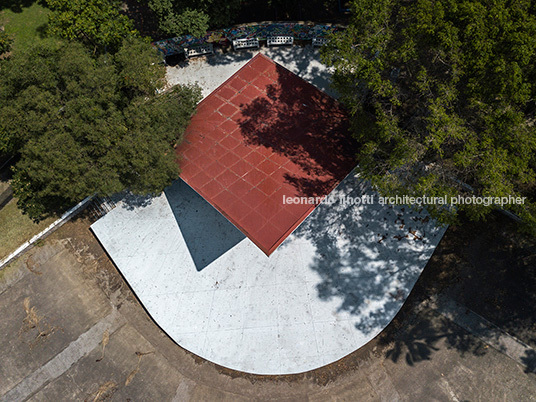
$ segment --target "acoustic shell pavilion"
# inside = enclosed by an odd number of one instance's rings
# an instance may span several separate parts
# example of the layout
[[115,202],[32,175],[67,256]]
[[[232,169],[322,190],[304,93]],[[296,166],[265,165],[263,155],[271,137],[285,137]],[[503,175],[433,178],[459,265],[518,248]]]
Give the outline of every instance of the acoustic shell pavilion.
[[[374,190],[354,172],[357,145],[349,134],[348,118],[344,108],[334,99],[263,54],[258,53],[200,102],[177,152],[182,177],[157,197],[149,199],[124,198],[116,208],[92,225],[92,229],[140,301],[157,324],[180,346],[212,362],[231,369],[258,374],[291,374],[311,370],[339,360],[365,344],[381,332],[398,312],[446,229],[437,226],[424,211],[375,203],[345,203],[345,199],[374,196]],[[317,202],[329,195],[335,202]]]

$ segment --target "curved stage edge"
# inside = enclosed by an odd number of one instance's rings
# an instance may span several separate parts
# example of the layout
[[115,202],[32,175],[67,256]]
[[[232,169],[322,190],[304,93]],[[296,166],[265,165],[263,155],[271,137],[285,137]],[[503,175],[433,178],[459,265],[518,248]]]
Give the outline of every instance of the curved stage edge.
[[[152,318],[178,345],[201,357],[227,368],[249,373],[267,375],[294,374],[312,370],[339,360],[367,343],[380,333],[397,314],[446,230],[430,219],[424,210],[418,212],[403,206],[380,205],[378,196],[367,183],[351,173],[331,194],[331,202],[321,203],[269,258],[208,203],[180,179],[158,197],[150,199],[125,198],[109,213],[91,226],[93,231]],[[351,204],[343,200],[361,198],[365,195],[375,200],[371,203]]]

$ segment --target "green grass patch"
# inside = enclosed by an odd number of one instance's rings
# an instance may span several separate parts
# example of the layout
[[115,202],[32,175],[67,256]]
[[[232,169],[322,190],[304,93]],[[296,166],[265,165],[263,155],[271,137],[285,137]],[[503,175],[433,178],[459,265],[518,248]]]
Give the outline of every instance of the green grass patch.
[[14,38],[13,50],[21,50],[29,48],[36,44],[44,38],[48,17],[50,10],[42,6],[36,2],[27,7],[23,7],[15,11],[9,8],[2,9],[0,12],[0,26],[4,26],[6,32]]
[[57,217],[49,217],[38,223],[34,222],[17,207],[17,200],[14,198],[0,210],[0,260],[6,257],[24,243],[43,230],[57,219]]

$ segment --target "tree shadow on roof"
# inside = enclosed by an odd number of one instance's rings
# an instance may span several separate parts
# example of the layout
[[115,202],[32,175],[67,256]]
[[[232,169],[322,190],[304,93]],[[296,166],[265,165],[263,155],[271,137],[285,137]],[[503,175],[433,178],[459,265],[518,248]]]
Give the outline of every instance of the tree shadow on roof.
[[241,117],[238,123],[245,142],[252,146],[262,146],[269,149],[274,153],[289,159],[293,165],[293,171],[285,174],[286,181],[295,187],[299,195],[313,197],[326,195],[343,179],[356,164],[357,145],[350,135],[348,117],[342,106],[335,100],[279,65],[275,65],[276,83],[266,86],[266,95],[258,96],[247,104],[241,105]]
[[206,267],[240,242],[245,239],[244,234],[233,225],[211,205],[182,180],[177,180],[169,187],[164,190],[165,194],[197,270],[200,271]]

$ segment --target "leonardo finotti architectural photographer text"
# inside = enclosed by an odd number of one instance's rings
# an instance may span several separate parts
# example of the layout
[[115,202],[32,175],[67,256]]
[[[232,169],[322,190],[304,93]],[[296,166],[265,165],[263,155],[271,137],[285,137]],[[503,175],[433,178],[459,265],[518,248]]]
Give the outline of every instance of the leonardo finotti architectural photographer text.
[[496,197],[461,196],[450,197],[446,196],[440,197],[430,197],[425,195],[416,197],[410,196],[401,196],[383,197],[369,194],[358,197],[340,196],[314,197],[289,197],[283,194],[283,204],[305,204],[316,205],[322,202],[329,204],[339,203],[346,205],[369,205],[377,203],[381,205],[463,205],[474,204],[486,206],[494,205],[501,206],[515,204],[525,204],[526,197],[516,197],[512,196]]

